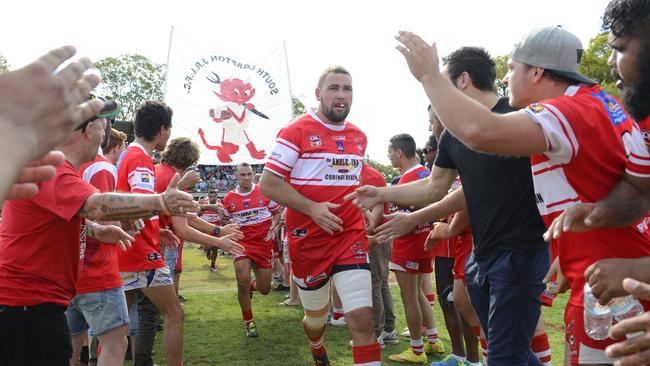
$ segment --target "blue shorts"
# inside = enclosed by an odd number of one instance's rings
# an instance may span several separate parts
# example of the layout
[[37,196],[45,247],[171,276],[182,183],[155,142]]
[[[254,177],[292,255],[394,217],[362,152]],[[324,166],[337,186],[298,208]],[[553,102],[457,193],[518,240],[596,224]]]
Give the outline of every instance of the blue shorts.
[[91,327],[96,335],[101,335],[108,331],[129,323],[129,317],[124,289],[120,287],[103,291],[81,294],[72,299],[70,307],[65,312],[66,317],[71,336],[82,334]]

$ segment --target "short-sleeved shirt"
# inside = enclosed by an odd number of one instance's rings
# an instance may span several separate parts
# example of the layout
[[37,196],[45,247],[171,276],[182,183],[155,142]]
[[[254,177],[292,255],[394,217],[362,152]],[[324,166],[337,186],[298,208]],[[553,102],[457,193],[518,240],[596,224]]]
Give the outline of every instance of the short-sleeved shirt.
[[70,162],[66,161],[57,167],[56,177],[52,180],[40,183],[38,195],[28,200],[9,200],[4,204],[2,212],[2,225],[0,225],[0,304],[12,306],[27,306],[45,303],[54,303],[66,306],[75,295],[79,264],[80,238],[85,238],[85,230],[81,230],[83,221],[77,214],[88,198],[99,190],[80,179]]
[[[158,215],[148,219],[143,219],[144,227],[135,238],[136,239],[131,248],[124,252],[120,251],[118,257],[121,272],[136,272],[164,267],[165,265],[160,246]],[[153,160],[149,156],[143,146],[133,142],[127,149],[119,164],[117,190],[119,192],[150,194],[155,194],[155,176]]]
[[[563,96],[533,104],[525,108],[525,113],[541,126],[546,137],[548,149],[546,153],[530,156],[538,209],[548,224],[564,210],[578,202],[596,202],[606,197],[626,173],[643,178],[650,178],[650,155],[637,125],[626,113],[617,100],[598,87],[570,86]],[[623,228],[600,228],[583,233],[565,233],[558,240],[560,266],[571,286],[570,303],[582,307],[583,288],[585,281],[584,272],[589,265],[603,258],[632,258],[650,255],[650,237],[646,225],[641,223]]]
[[[87,237],[80,249],[79,278],[77,284],[77,293],[84,293],[97,292],[120,287],[122,283],[119,267],[117,250],[120,250],[117,245],[102,243],[92,237]],[[84,181],[89,183],[95,187],[101,192],[112,192],[115,190],[117,178],[117,169],[110,161],[103,156],[98,154],[93,162],[86,163],[81,166],[79,173]]]
[[[457,170],[462,181],[474,243],[474,254],[476,259],[484,259],[502,251],[511,251],[519,253],[534,252],[545,247],[543,236],[545,226],[537,209],[531,174],[530,159],[526,157],[508,157],[482,153],[469,148],[445,129],[440,138],[435,165],[442,168]],[[491,111],[495,113],[507,113],[514,110],[508,104],[508,98],[501,98]]]
[[[393,240],[392,257],[403,259],[417,259],[430,257],[434,254],[432,250],[428,251],[423,250],[427,238],[432,227],[430,223],[426,223],[417,226],[411,233]],[[430,174],[429,170],[420,164],[416,164],[404,172],[397,184],[400,185],[416,181],[427,178]],[[409,208],[399,208],[399,212],[412,212],[413,210]]]
[[254,184],[251,191],[242,193],[237,188],[227,193],[223,200],[226,217],[239,225],[244,237],[238,242],[245,247],[252,245],[272,245],[271,241],[264,240],[267,235],[272,223],[272,218],[273,212],[277,211],[280,207],[277,203],[264,196],[258,184]]

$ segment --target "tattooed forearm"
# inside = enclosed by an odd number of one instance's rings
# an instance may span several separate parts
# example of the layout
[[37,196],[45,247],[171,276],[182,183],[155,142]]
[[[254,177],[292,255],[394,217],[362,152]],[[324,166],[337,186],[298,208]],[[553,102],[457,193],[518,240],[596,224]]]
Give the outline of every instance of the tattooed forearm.
[[105,193],[93,195],[88,199],[78,215],[96,220],[128,220],[138,218],[146,218],[160,214],[160,210],[157,195],[137,194]]

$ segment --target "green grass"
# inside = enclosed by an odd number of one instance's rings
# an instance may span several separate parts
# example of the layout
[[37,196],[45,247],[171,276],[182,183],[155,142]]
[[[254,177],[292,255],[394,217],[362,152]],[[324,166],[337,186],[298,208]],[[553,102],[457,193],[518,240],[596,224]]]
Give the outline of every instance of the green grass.
[[[185,304],[185,324],[184,365],[255,365],[274,366],[311,365],[311,358],[301,324],[302,307],[283,307],[278,305],[284,298],[285,292],[271,292],[267,297],[256,293],[253,299],[253,310],[260,338],[245,338],[241,314],[237,300],[234,271],[230,257],[219,257],[217,273],[209,272],[209,264],[202,252],[192,245],[184,247],[183,260],[184,265],[180,292],[187,300]],[[568,296],[564,295],[557,299],[553,308],[544,308],[545,322],[551,343],[554,364],[562,364],[564,340],[563,310]],[[350,338],[346,327],[327,327],[326,344],[332,365],[352,365],[351,349],[348,343]],[[397,318],[397,329],[401,331],[406,326],[397,285],[392,287]],[[435,306],[434,315],[441,338],[448,350],[451,346],[439,306]],[[383,365],[400,365],[389,360],[388,355],[402,351],[409,344],[404,338],[399,345],[389,346],[382,352]],[[156,338],[154,361],[163,366],[162,332]]]

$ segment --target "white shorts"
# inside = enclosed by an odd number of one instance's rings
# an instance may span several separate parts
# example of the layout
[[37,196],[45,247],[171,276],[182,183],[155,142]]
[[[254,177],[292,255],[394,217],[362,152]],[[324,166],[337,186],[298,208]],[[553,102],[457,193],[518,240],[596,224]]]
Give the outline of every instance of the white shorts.
[[122,272],[121,275],[123,283],[124,291],[134,290],[135,289],[155,287],[173,285],[173,279],[167,266],[154,269],[136,272]]

